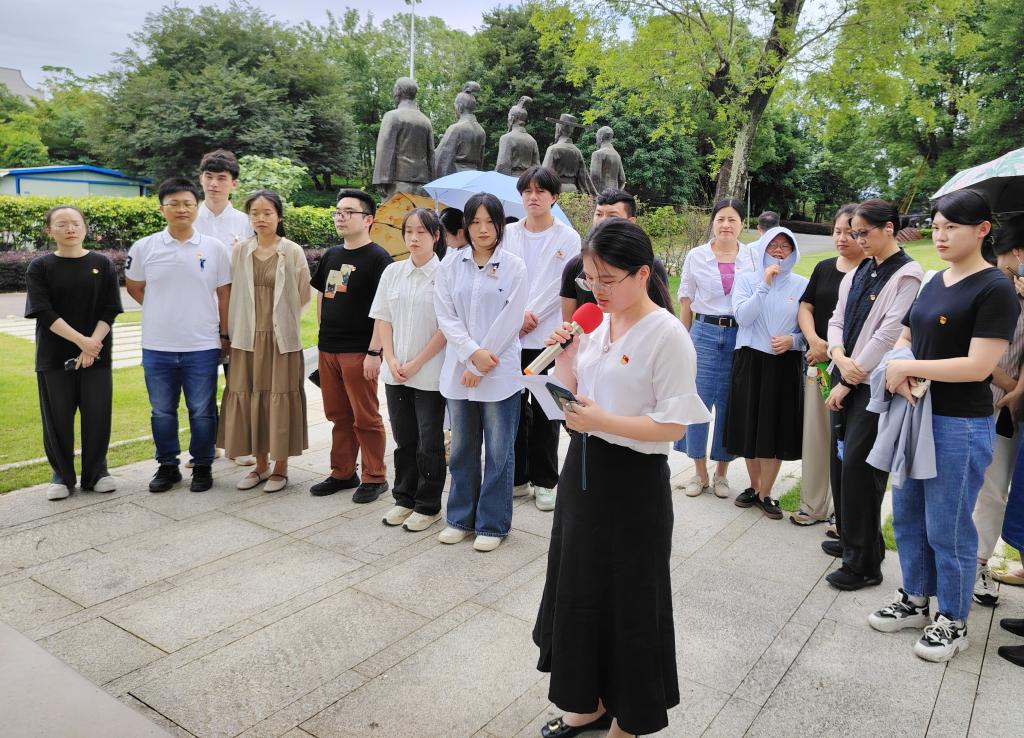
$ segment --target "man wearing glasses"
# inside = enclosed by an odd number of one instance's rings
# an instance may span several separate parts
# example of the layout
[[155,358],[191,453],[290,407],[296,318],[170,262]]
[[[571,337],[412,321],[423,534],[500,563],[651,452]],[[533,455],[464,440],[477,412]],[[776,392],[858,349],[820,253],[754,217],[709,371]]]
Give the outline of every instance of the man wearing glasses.
[[[358,189],[342,189],[338,194],[333,224],[344,243],[326,251],[309,283],[317,292],[319,373],[325,413],[332,423],[331,474],[324,480],[310,488],[314,496],[330,495],[345,489],[357,488],[352,501],[359,503],[373,502],[388,488],[384,455],[386,438],[377,395],[377,382],[381,364],[381,342],[369,313],[383,271],[393,260],[388,252],[372,240],[369,233],[376,211],[376,203],[370,195]],[[362,453],[362,480],[356,471],[356,459]]]
[[129,252],[125,267],[127,291],[143,308],[142,331],[143,366],[152,412],[152,428],[159,467],[148,488],[153,493],[165,492],[182,480],[179,465],[178,407],[183,390],[189,415],[190,437],[189,451],[194,465],[190,490],[203,493],[212,486],[212,466],[217,423],[216,392],[218,366],[222,353],[228,349],[227,314],[231,280],[229,248],[214,237],[203,235],[193,227],[198,214],[199,192],[193,181],[176,176],[161,183],[158,189],[160,208],[168,227],[134,243]]

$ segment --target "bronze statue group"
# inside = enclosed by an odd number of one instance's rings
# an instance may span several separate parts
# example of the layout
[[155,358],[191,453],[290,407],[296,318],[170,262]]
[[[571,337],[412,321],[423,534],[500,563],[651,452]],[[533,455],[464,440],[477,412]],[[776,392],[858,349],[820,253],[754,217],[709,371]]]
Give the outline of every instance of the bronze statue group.
[[[679,700],[669,562],[674,512],[668,461],[674,444],[696,462],[684,493],[734,497],[725,473],[732,458],[743,456],[751,482],[733,501],[781,519],[772,491],[782,460],[803,458],[807,470],[796,524],[826,522],[835,507],[835,529],[822,548],[843,561],[828,582],[847,591],[882,583],[881,499],[893,473],[894,527],[904,578],[894,600],[867,618],[877,630],[921,629],[916,655],[943,662],[965,648],[971,599],[990,605],[986,566],[999,533],[1019,548],[1024,542],[1024,492],[1008,494],[1018,444],[995,441],[995,418],[1006,405],[1013,439],[1023,339],[1015,277],[1024,249],[1021,231],[1004,227],[996,241],[1000,268],[990,265],[993,218],[984,199],[972,192],[951,193],[934,206],[934,242],[950,268],[928,278],[894,240],[900,214],[877,199],[842,208],[833,222],[837,257],[818,263],[809,281],[797,275],[798,237],[771,222],[755,245],[740,241],[745,212],[735,199],[714,205],[709,242],[689,250],[678,293],[682,320],[675,316],[666,273],[637,217],[610,127],[600,127],[589,169],[572,140],[581,126],[565,113],[541,165],[537,143],[525,130],[528,96],[509,110],[509,130],[500,140],[496,169],[515,177],[525,217],[509,219],[499,198],[485,192],[471,195],[461,210],[413,209],[401,225],[409,257],[398,262],[370,236],[378,201],[358,188],[339,191],[333,219],[342,244],[327,250],[311,274],[301,247],[285,237],[283,204],[275,192],[256,191],[235,211],[228,198],[240,175],[235,155],[219,149],[202,158],[198,186],[187,178],[168,178],[157,190],[166,228],[133,244],[124,270],[129,294],[142,305],[143,360],[158,466],[148,491],[166,494],[182,481],[177,409],[182,393],[189,411],[191,491],[210,490],[216,449],[251,469],[235,486],[272,493],[289,487],[288,460],[309,448],[300,320],[314,292],[318,327],[317,383],[332,430],[329,474],[309,489],[315,498],[350,490],[356,503],[376,502],[389,488],[378,382],[383,381],[393,440],[393,504],[381,518],[398,535],[425,530],[444,519],[439,542],[493,552],[511,532],[515,497],[532,497],[538,509],[553,512],[547,578],[533,634],[552,701],[566,713],[539,729],[546,738],[599,729],[614,737],[658,732]],[[57,248],[29,265],[26,316],[37,319],[37,370],[46,454],[54,470],[49,499],[64,499],[76,488],[73,417],[82,413],[81,489],[109,493],[119,486],[106,467],[112,399],[111,327],[122,308],[116,273],[108,260],[83,248],[88,226],[80,209],[68,204],[49,211],[45,225]],[[395,84],[396,107],[382,118],[373,182],[385,193],[418,192],[434,178],[482,166],[485,135],[474,115],[478,85],[469,81],[455,99],[458,119],[435,146],[431,124],[415,105],[416,83],[404,77]],[[564,420],[549,419],[542,400],[524,389],[523,369],[551,345],[564,345],[548,376],[563,402]],[[551,213],[562,192],[597,194],[593,226],[585,239]],[[572,334],[572,315],[583,302],[595,302],[604,317],[590,334]],[[557,452],[564,428],[570,442],[560,469]],[[1007,648],[1006,658],[1024,664],[1024,647]],[[1007,629],[1024,636],[1024,620],[1005,619]],[[706,464],[711,408],[713,474]],[[218,408],[218,373],[223,363],[226,385]],[[993,488],[974,506],[990,474]],[[994,402],[989,377],[1004,393]]]

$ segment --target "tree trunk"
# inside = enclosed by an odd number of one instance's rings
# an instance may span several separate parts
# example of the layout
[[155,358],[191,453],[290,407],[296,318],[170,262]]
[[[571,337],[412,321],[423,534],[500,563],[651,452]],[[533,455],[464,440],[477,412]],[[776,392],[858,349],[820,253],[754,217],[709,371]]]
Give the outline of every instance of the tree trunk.
[[770,100],[782,71],[789,60],[790,48],[805,0],[774,0],[773,5],[773,23],[760,57],[754,78],[758,83],[739,107],[738,119],[742,121],[736,133],[731,157],[723,161],[717,181],[715,197],[716,201],[725,197],[742,199],[745,188],[748,162],[759,122]]

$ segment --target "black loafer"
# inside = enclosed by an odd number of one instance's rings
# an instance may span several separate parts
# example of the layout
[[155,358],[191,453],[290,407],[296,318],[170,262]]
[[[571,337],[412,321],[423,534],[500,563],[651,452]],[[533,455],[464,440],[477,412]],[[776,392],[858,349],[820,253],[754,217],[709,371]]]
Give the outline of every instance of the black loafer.
[[734,503],[738,507],[748,508],[752,506],[757,502],[758,498],[756,491],[752,488],[748,487],[735,498]]
[[352,497],[353,502],[362,504],[376,501],[383,493],[389,489],[388,482],[384,481],[379,483],[365,482],[359,485]]
[[355,488],[360,485],[360,479],[357,473],[353,473],[351,477],[344,479],[340,479],[330,476],[321,482],[314,485],[310,488],[310,493],[314,496],[327,496],[336,493],[341,490]]
[[1008,661],[1020,667],[1024,667],[1024,645],[1016,646],[1000,646],[997,650],[998,655]]
[[541,728],[541,735],[545,738],[569,738],[588,731],[607,730],[611,727],[612,719],[608,712],[587,724],[580,726],[569,726],[564,722],[562,716],[550,721]]
[[836,558],[843,558],[843,549],[842,544],[838,541],[827,539],[821,542],[821,549],[827,554]]
[[1002,628],[1007,631],[1018,636],[1024,637],[1024,618],[1002,618],[999,623]]
[[775,520],[782,519],[783,515],[778,503],[769,496],[762,499],[758,499],[757,504],[762,510],[765,515],[770,518]]
[[876,586],[882,583],[883,579],[881,574],[870,576],[861,575],[849,570],[845,566],[832,572],[826,576],[826,581],[835,588],[846,591],[855,591],[867,587]]

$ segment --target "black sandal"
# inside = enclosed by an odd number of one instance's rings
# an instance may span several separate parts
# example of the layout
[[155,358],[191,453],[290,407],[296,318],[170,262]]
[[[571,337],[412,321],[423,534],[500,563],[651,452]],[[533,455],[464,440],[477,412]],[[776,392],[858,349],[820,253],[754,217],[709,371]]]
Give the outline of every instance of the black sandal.
[[606,712],[601,716],[587,724],[579,726],[571,726],[565,723],[562,717],[559,717],[546,723],[541,730],[541,735],[545,738],[570,738],[588,731],[602,730],[606,730],[611,727],[612,717]]

